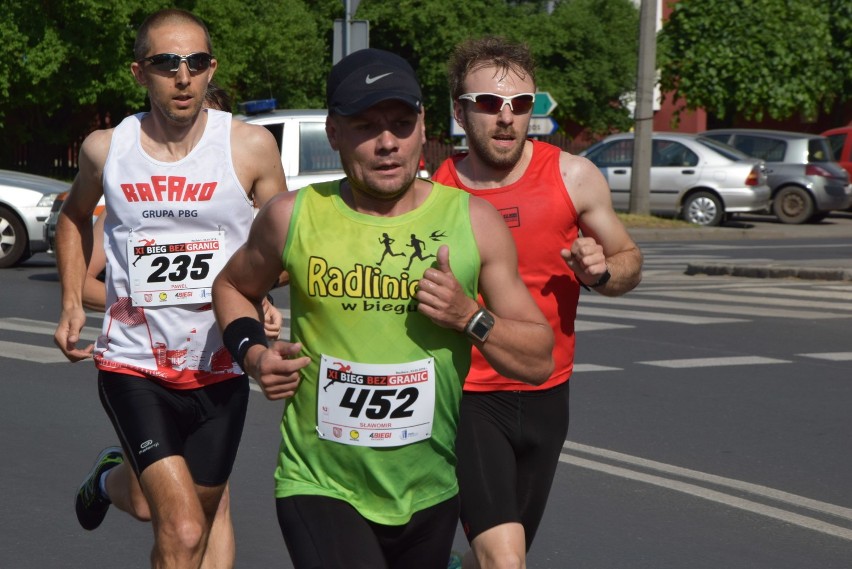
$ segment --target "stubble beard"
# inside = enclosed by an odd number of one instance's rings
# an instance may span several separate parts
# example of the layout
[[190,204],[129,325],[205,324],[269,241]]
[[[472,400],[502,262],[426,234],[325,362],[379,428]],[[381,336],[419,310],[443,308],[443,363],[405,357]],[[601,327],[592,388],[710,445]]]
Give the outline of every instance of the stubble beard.
[[[522,156],[524,148],[524,138],[519,138],[513,129],[499,129],[492,133],[476,132],[467,138],[470,150],[475,155],[488,167],[499,170],[508,170],[515,166],[520,160]],[[500,134],[511,134],[515,136],[514,145],[509,148],[496,148],[491,143],[494,136]]]

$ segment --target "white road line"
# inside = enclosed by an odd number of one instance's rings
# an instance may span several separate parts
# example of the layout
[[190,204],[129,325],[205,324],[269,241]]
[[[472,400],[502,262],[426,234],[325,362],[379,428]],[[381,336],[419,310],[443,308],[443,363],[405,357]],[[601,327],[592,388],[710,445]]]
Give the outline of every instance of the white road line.
[[58,348],[52,348],[36,346],[21,343],[0,341],[0,357],[14,359],[29,361],[40,363],[59,363],[68,361]]
[[804,508],[852,521],[852,509],[804,497],[755,484],[676,466],[596,447],[566,441],[563,445],[565,449],[599,456],[611,460],[622,462],[649,469],[687,478],[691,478],[716,485],[730,488]]
[[656,300],[639,297],[615,297],[597,298],[590,295],[581,299],[578,314],[583,314],[584,304],[601,304],[605,303],[617,307],[648,307],[667,311],[672,310],[683,310],[697,312],[706,312],[732,314],[739,316],[752,316],[773,317],[797,319],[823,319],[846,318],[852,316],[852,314],[836,314],[836,305],[832,305],[832,312],[786,310],[778,308],[762,308],[750,306],[726,306],[722,304],[712,304],[704,302],[677,302]]
[[847,310],[852,311],[852,305],[846,306],[842,303],[832,302],[824,302],[817,300],[806,300],[786,298],[774,298],[768,297],[759,289],[742,289],[739,293],[762,294],[757,298],[741,295],[712,293],[701,291],[673,291],[661,294],[661,296],[680,299],[694,299],[703,302],[711,301],[715,302],[752,305],[757,304],[764,306],[792,306],[796,308],[810,308],[830,310],[834,311],[841,310]]
[[635,320],[665,322],[671,322],[683,324],[696,325],[714,324],[743,322],[747,319],[729,318],[708,317],[693,315],[681,315],[663,312],[654,312],[634,310],[623,310],[608,308],[602,308],[583,306],[581,300],[581,304],[578,308],[578,315],[585,317],[605,317]]
[[[828,287],[810,287],[806,289],[794,288],[772,287],[758,287],[754,288],[741,289],[741,292],[748,294],[773,295],[779,295],[787,297],[800,297],[817,298],[823,300],[830,299],[852,301],[852,288],[848,287],[838,290]],[[835,303],[831,303],[832,309],[845,308],[852,310],[852,307],[846,307]],[[796,301],[798,306],[802,306]]]
[[658,476],[641,473],[631,470],[577,457],[572,455],[561,454],[559,460],[570,465],[581,467],[632,480],[645,483],[680,492],[700,498],[768,517],[833,536],[852,541],[852,530],[825,522],[821,520],[790,512],[779,508],[762,504],[703,487]]
[[771,364],[792,363],[791,361],[755,356],[741,356],[735,357],[699,358],[646,361],[636,362],[642,364],[675,369],[706,367],[739,366],[742,365],[760,365]]
[[[47,335],[52,337],[56,329],[56,323],[14,317],[0,318],[0,330],[4,330]],[[82,340],[90,342],[96,341],[100,332],[100,328],[88,327],[84,327],[81,336]]]
[[634,328],[636,327],[631,325],[587,321],[585,320],[575,320],[575,332],[597,331],[617,329]]
[[852,352],[831,352],[829,353],[809,353],[797,354],[798,356],[833,361],[852,361]]
[[620,371],[623,369],[621,368],[604,366],[600,365],[592,364],[575,364],[573,368],[574,373],[590,372],[611,371]]

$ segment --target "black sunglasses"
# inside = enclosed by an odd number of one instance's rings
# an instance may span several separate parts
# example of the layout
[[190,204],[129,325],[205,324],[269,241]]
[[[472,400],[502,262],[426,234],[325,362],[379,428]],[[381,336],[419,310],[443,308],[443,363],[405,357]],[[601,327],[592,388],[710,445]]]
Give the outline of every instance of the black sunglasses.
[[511,111],[515,114],[523,114],[529,111],[533,108],[535,97],[534,93],[522,93],[507,97],[491,93],[464,93],[457,98],[460,100],[467,100],[473,102],[477,110],[490,114],[497,114],[501,112],[504,106],[508,104]]
[[171,53],[164,53],[155,55],[141,59],[136,63],[149,62],[154,69],[164,72],[177,72],[181,63],[186,61],[189,71],[193,73],[207,70],[210,66],[213,57],[210,53],[199,52],[186,55],[182,55]]

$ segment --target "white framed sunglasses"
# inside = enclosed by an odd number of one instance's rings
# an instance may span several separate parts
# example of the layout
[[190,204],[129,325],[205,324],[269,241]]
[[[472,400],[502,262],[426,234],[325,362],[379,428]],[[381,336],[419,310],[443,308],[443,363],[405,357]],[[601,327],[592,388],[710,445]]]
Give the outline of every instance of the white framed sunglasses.
[[535,99],[535,93],[522,93],[507,97],[492,93],[464,93],[457,98],[460,100],[465,100],[473,102],[476,109],[489,114],[497,114],[501,112],[504,106],[508,104],[513,114],[523,114],[528,112],[532,109]]

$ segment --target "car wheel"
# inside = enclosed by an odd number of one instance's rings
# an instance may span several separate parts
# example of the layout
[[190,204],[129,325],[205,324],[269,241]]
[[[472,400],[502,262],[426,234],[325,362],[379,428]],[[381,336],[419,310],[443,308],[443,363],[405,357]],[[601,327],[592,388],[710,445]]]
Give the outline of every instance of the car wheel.
[[685,221],[702,226],[716,226],[720,224],[725,214],[723,205],[720,200],[715,194],[705,191],[701,191],[690,195],[684,203],[682,215]]
[[13,266],[28,257],[27,253],[28,249],[28,239],[24,225],[10,210],[4,207],[0,207],[0,268],[7,268]]
[[810,195],[805,189],[794,186],[787,186],[781,188],[775,195],[772,202],[772,211],[782,223],[789,224],[802,224],[809,220],[814,213],[814,204]]

